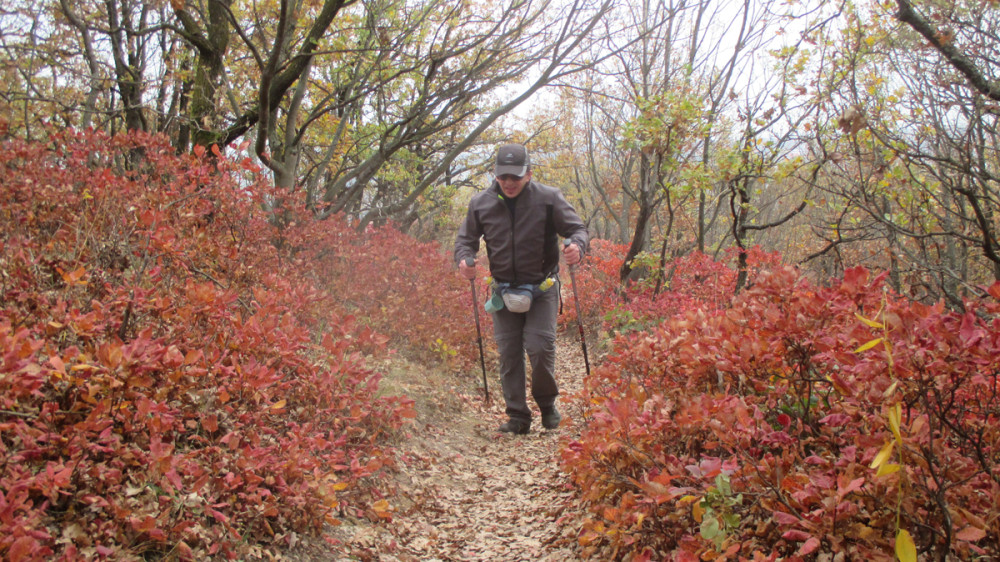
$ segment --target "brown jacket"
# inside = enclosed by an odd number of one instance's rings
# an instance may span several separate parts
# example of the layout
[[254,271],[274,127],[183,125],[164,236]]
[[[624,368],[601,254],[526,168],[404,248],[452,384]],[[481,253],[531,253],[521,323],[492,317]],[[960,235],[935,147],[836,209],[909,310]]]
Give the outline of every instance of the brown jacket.
[[477,194],[470,201],[466,218],[459,229],[454,251],[456,263],[475,257],[478,251],[481,237],[485,239],[491,274],[499,282],[522,284],[536,284],[558,271],[560,251],[558,237],[568,238],[585,252],[588,246],[588,231],[579,216],[558,189],[531,180],[517,197],[513,216],[496,181],[488,189]]

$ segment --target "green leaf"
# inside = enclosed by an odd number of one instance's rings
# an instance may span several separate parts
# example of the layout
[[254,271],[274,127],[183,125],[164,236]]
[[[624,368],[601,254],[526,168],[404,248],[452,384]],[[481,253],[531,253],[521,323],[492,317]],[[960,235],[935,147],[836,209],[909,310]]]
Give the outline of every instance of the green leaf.
[[715,517],[708,517],[703,519],[700,529],[700,533],[703,538],[707,540],[713,540],[720,534],[721,530],[719,522]]

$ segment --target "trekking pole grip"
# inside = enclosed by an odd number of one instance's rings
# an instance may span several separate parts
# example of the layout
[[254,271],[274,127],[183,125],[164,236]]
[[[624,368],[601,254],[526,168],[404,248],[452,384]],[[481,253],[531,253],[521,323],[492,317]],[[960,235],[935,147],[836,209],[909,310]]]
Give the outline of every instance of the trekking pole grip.
[[[572,240],[568,238],[564,240],[564,247],[568,247],[569,245],[573,243]],[[571,264],[573,265],[569,265],[571,271],[576,268],[576,264]]]

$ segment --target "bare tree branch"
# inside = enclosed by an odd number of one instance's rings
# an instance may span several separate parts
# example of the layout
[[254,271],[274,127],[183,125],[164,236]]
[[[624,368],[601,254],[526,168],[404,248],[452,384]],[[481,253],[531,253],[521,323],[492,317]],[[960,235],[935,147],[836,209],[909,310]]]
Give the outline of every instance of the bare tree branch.
[[902,22],[906,23],[929,42],[935,49],[939,51],[952,66],[965,76],[971,85],[982,94],[994,100],[1000,101],[1000,86],[991,83],[968,58],[963,55],[957,48],[940,33],[930,26],[928,21],[919,14],[908,0],[897,0],[898,9],[897,18]]

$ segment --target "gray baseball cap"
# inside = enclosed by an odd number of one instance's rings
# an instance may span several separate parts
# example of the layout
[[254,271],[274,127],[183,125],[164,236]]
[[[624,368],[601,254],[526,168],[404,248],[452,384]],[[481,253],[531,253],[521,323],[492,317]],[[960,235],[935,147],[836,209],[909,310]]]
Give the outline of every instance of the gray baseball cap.
[[526,147],[520,144],[507,144],[500,147],[497,153],[494,174],[495,176],[512,175],[522,177],[526,175],[530,164],[530,159]]

